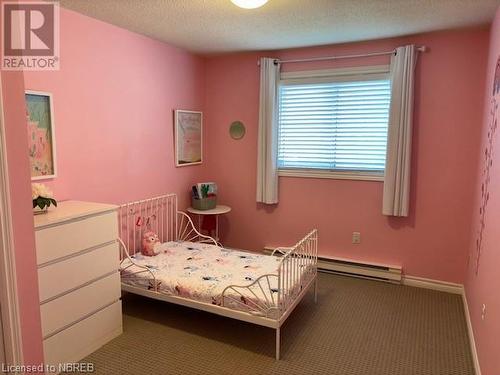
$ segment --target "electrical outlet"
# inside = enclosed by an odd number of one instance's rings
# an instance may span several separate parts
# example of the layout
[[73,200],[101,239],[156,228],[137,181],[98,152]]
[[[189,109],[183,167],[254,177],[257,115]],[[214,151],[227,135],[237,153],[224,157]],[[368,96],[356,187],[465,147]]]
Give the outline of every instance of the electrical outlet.
[[484,304],[482,304],[481,315],[481,319],[484,320],[485,320],[486,314],[486,305]]
[[361,233],[359,232],[353,232],[352,235],[352,244],[360,244],[361,242]]

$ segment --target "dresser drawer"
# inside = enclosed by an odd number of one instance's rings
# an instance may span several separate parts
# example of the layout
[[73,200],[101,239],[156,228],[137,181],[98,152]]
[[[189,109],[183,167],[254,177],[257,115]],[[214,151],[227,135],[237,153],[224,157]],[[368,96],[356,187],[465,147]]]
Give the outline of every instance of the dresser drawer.
[[65,260],[42,267],[38,269],[39,289],[40,301],[42,302],[101,277],[106,274],[119,269],[119,252],[118,243],[115,242],[108,245],[100,247],[91,251],[69,258]]
[[41,319],[43,336],[45,337],[62,328],[71,324],[113,302],[119,300],[121,296],[120,285],[120,276],[118,272],[112,274],[67,294],[41,305]]
[[110,340],[122,333],[121,301],[118,301],[113,304],[85,319],[50,337],[44,341],[43,345],[44,349],[45,364],[57,365],[60,363],[77,362],[96,350]]
[[102,244],[115,240],[118,236],[117,214],[115,210],[107,213],[75,219],[63,224],[37,229],[35,232],[37,260],[38,265]]

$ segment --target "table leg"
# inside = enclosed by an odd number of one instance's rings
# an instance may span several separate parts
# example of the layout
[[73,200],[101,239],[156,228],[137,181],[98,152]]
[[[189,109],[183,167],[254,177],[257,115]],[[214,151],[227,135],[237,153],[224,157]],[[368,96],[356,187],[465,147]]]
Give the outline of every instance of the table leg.
[[216,241],[219,242],[219,215],[215,215],[216,217]]
[[201,215],[198,214],[197,217],[198,215],[198,230],[200,234],[201,232]]

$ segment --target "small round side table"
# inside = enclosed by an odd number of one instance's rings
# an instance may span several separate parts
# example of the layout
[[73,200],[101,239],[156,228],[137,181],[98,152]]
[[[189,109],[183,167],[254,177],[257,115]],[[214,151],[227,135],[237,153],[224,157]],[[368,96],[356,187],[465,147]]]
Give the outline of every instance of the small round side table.
[[202,216],[215,215],[215,220],[216,224],[215,229],[215,239],[219,244],[219,215],[225,214],[231,212],[231,207],[223,205],[217,205],[215,208],[207,210],[199,210],[192,207],[187,208],[187,211],[198,216],[198,230],[202,231],[201,230],[201,220]]

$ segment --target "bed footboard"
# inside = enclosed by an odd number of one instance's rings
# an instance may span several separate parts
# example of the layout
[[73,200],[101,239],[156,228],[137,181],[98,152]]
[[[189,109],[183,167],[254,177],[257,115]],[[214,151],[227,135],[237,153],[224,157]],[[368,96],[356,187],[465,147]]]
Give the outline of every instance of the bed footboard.
[[318,253],[317,249],[318,239],[318,232],[314,229],[292,247],[281,247],[274,250],[272,255],[281,257],[277,274],[264,274],[248,285],[231,285],[225,288],[222,294],[222,306],[227,306],[231,304],[242,307],[251,314],[264,317],[275,321],[276,339],[276,360],[280,359],[280,328],[286,319],[301,300],[310,287],[314,285],[314,300],[317,301],[317,267]]
[[289,309],[295,307],[296,303],[296,299],[300,296],[303,289],[308,287],[313,280],[315,283],[315,300],[316,298],[316,286],[317,270],[318,252],[317,248],[318,240],[318,233],[315,228],[294,246],[286,250],[282,256],[283,257],[278,272],[278,300],[281,314],[285,315]]
[[301,292],[310,286],[311,282],[317,278],[317,244],[318,236],[315,228],[293,247],[284,247],[275,249],[271,255],[281,256],[277,274],[264,274],[248,285],[231,285],[225,288],[222,293],[222,306],[233,304],[243,307],[252,314],[259,315],[278,320],[282,319],[285,314],[296,305],[298,299],[302,297]]
[[222,293],[222,307],[229,307],[233,306],[251,314],[268,318],[275,319],[279,318],[278,298],[277,294],[278,290],[278,274],[264,274],[248,285],[231,285],[225,288]]

